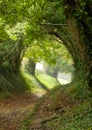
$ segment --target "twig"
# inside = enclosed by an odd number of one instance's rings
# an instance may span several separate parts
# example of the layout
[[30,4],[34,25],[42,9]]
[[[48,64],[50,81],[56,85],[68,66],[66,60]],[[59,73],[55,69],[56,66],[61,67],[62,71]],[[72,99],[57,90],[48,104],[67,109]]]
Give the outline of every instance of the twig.
[[45,25],[58,26],[67,26],[67,24],[55,23],[56,24],[52,23],[38,23],[41,25]]

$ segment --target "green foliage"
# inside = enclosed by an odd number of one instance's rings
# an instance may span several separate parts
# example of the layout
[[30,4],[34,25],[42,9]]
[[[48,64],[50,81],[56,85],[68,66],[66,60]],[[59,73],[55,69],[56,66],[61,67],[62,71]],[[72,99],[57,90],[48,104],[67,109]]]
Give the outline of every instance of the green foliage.
[[7,75],[5,75],[5,76],[0,74],[0,94],[1,92],[3,97],[3,95],[6,96],[7,96],[17,92],[24,92],[30,89],[29,88],[28,86],[21,75],[16,75],[12,73],[11,73]]
[[44,22],[48,22],[46,21],[53,23],[64,23],[65,21],[64,8],[62,8],[61,3],[61,1],[60,0],[58,1],[48,1],[45,7],[43,8],[45,8],[43,14],[46,19],[47,20],[42,21]]
[[0,3],[0,11],[1,9],[0,14],[1,15],[4,20],[5,18],[5,22],[11,25],[14,24],[19,21],[22,21],[24,16],[28,16],[28,4],[31,2],[27,1],[21,0],[20,1],[16,0],[17,1],[13,0],[14,1],[7,0],[9,1],[5,0],[1,2]]
[[[79,52],[77,47],[76,42],[72,43],[72,37],[70,34],[67,24],[68,23],[67,19],[72,16],[76,19],[79,33],[80,37],[79,42],[79,46],[83,39],[82,45],[85,43],[86,47],[83,51],[87,49],[87,55],[83,54],[83,57],[88,57],[84,60],[89,59],[89,64],[92,59],[92,49],[88,49],[92,47],[92,27],[91,22],[92,24],[91,11],[92,9],[91,4],[91,0],[84,1],[82,0],[71,0],[73,1],[67,0],[27,0],[0,0],[0,73],[5,73],[5,75],[0,75],[0,90],[4,92],[15,91],[24,91],[28,89],[24,85],[24,84],[21,80],[20,76],[16,75],[10,73],[13,68],[18,61],[18,59],[24,50],[24,48],[27,49],[25,55],[35,60],[35,62],[42,60],[46,61],[50,64],[59,66],[62,72],[67,68],[67,70],[72,69],[71,65],[72,63],[71,57],[65,48],[60,46],[55,40],[64,41],[62,42],[68,49],[72,55],[74,59]],[[71,95],[70,100],[74,101],[73,103],[77,102],[73,108],[69,108],[66,113],[62,114],[55,120],[44,124],[45,127],[50,130],[55,129],[61,130],[61,128],[65,130],[76,130],[74,129],[84,130],[91,129],[92,125],[92,102],[88,94],[87,85],[86,81],[88,74],[84,71],[83,66],[88,69],[88,66],[84,66],[86,62],[81,63],[81,57],[78,56],[76,62],[75,62],[79,72],[77,76],[80,79],[76,79],[76,85],[69,87],[65,88],[65,92],[67,97]],[[29,75],[24,75],[28,83],[28,84],[32,84],[30,80]],[[21,46],[15,41],[20,41],[21,37],[23,37]],[[57,36],[52,38],[47,35],[54,35]],[[54,99],[58,99],[55,95],[54,93]],[[35,82],[34,78],[32,76],[31,79]],[[22,47],[22,52],[18,50]],[[39,88],[36,92],[37,93],[39,92]],[[89,78],[92,78],[92,73],[91,75]],[[10,42],[11,40],[12,38],[13,42]],[[8,70],[8,76],[7,72]],[[77,49],[77,54],[76,52]],[[79,103],[80,100],[80,105]],[[30,119],[28,122],[29,123]]]
[[45,83],[45,87],[46,85],[48,89],[51,89],[57,86],[59,86],[59,84],[56,79],[46,74],[41,74],[37,75],[37,77],[44,85]]
[[60,69],[58,70],[65,71],[69,71],[69,70],[71,71],[73,67],[72,66],[73,62],[71,56],[68,51],[63,45],[59,44],[54,40],[50,38],[52,37],[47,37],[49,38],[44,38],[38,41],[39,42],[35,41],[34,40],[33,46],[28,48],[26,51],[25,56],[29,58],[32,57],[30,58],[34,59],[35,62],[44,61],[45,61],[53,66],[53,65],[58,67]]
[[[57,63],[59,67],[63,72],[67,67],[67,70],[72,70],[71,63],[72,62],[70,58],[71,57],[63,47],[61,47],[58,42],[54,41],[57,40],[61,43],[60,44],[64,44],[69,50],[69,51],[74,58],[75,55],[77,46],[73,45],[70,33],[67,24],[68,23],[67,18],[67,12],[70,8],[69,16],[71,15],[75,17],[80,31],[80,39],[85,40],[87,45],[88,53],[88,57],[91,61],[92,57],[91,54],[92,50],[88,48],[91,48],[91,40],[92,32],[91,21],[92,19],[90,13],[91,8],[90,6],[91,0],[87,1],[80,0],[71,2],[68,0],[53,0],[55,1],[49,0],[31,0],[33,1],[27,0],[28,1],[22,0],[12,0],[14,1],[8,0],[1,0],[0,3],[0,63],[1,67],[0,68],[0,72],[3,72],[3,69],[8,68],[8,72],[13,69],[14,69],[15,65],[19,59],[21,57],[22,57],[26,50],[26,55],[30,57],[36,61],[44,60],[48,62],[49,64],[53,64],[57,65]],[[13,41],[13,45],[10,41],[11,38]],[[50,37],[49,34],[51,35],[55,35],[55,38],[54,36]],[[16,41],[20,41],[20,45],[18,42],[18,45]],[[34,47],[33,44],[37,44]],[[78,61],[78,57],[76,62],[77,63]],[[12,49],[12,54],[11,52]]]
[[9,65],[9,61],[4,61],[2,64],[2,68],[6,68],[5,69],[9,68],[10,64]]
[[[23,122],[25,130],[30,129],[30,127],[34,125],[34,120],[36,123],[36,117],[39,117],[39,123],[36,124],[39,125],[40,123],[40,129],[53,130],[59,129],[57,130],[90,130],[92,127],[91,119],[92,117],[92,93],[89,94],[85,93],[85,98],[81,96],[79,99],[79,95],[84,95],[82,94],[84,91],[82,85],[80,88],[80,83],[76,82],[74,82],[70,84],[69,85],[65,85],[61,87],[56,88],[50,91],[46,96],[42,97],[42,100],[38,102],[37,106],[36,104],[37,110],[35,107],[33,113],[29,114],[28,118],[27,117],[25,121],[25,122]],[[87,89],[86,90],[85,92],[89,91],[88,90],[86,86],[83,87]],[[61,108],[55,112],[56,108],[60,108],[59,107]],[[47,108],[46,111],[42,108]],[[34,126],[34,129],[38,127]],[[27,119],[30,121],[28,123],[27,120]],[[50,112],[51,114],[50,116],[49,114]],[[26,121],[28,124],[26,125]],[[60,110],[62,111],[59,111]],[[47,115],[48,114],[48,117]]]
[[11,67],[11,65],[8,58],[8,54],[10,53],[11,49],[12,48],[14,43],[11,41],[10,42],[6,44],[4,43],[0,45],[0,61],[1,65],[0,70],[2,73],[5,68],[8,72],[8,68],[9,70]]
[[78,106],[75,107],[77,108],[73,108],[69,110],[68,110],[64,116],[65,117],[59,118],[58,117],[57,121],[53,121],[53,119],[50,123],[49,121],[47,125],[46,123],[47,128],[51,130],[52,128],[56,129],[57,128],[59,130],[61,130],[62,127],[62,130],[70,130],[68,129],[75,130],[87,130],[91,128],[92,126],[91,121],[92,115],[91,106],[91,102],[87,102],[89,103],[85,102],[87,103],[81,104]]

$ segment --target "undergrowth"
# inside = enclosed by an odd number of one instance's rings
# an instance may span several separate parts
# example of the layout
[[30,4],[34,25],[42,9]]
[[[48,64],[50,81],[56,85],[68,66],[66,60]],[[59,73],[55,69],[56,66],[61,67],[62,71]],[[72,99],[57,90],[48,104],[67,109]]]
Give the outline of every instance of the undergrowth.
[[15,75],[17,74],[9,73],[11,74],[4,75],[0,75],[0,96],[6,97],[11,95],[11,94],[20,92],[24,92],[30,89],[29,88],[29,87],[26,83],[22,76],[19,74]]
[[[32,114],[28,114],[28,118],[27,116],[26,119],[23,124],[24,124],[21,130],[29,130],[33,129],[37,130],[39,125],[40,125],[40,130],[78,130],[92,130],[92,93],[89,91],[87,86],[82,84],[81,82],[72,82],[70,84],[55,88],[50,91],[44,96],[39,101],[32,112],[30,113]],[[34,123],[37,119],[38,123],[36,126],[34,126]],[[45,107],[46,111],[44,113],[44,109]]]

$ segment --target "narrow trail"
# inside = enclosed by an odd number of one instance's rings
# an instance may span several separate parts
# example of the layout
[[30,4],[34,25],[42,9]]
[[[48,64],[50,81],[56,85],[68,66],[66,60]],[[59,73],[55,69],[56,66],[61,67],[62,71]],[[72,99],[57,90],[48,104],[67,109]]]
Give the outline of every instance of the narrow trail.
[[29,78],[29,82],[31,85],[31,81],[33,85],[34,83],[34,86],[37,86],[33,89],[37,90],[33,93],[29,92],[17,94],[10,96],[12,97],[4,98],[0,98],[0,130],[20,130],[21,124],[24,118],[29,111],[33,110],[34,107],[40,97],[45,94],[48,90],[41,82],[40,83],[38,79],[30,75],[26,74],[25,74],[27,78],[28,80]]
[[32,110],[38,99],[39,98],[33,95],[34,94],[26,93],[21,93],[23,94],[18,94],[14,95],[10,98],[6,99],[0,99],[0,130],[19,130],[19,126],[20,127],[23,120],[23,118],[26,114],[27,112]]

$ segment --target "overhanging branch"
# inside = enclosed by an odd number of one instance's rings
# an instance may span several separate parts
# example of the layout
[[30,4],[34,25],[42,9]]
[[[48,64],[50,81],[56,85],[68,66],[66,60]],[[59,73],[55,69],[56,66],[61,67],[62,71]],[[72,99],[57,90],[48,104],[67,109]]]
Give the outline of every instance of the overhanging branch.
[[61,43],[58,39],[57,41],[61,44],[62,44],[67,48],[71,55],[73,59],[74,62],[74,48],[72,46],[72,44],[71,44],[64,39],[58,32],[52,31],[51,32],[47,32],[48,34],[53,35],[59,39],[61,40]]
[[41,25],[45,25],[50,26],[48,25],[53,26],[67,26],[67,24],[57,23],[53,24],[55,23],[38,23]]
[[54,31],[50,32],[48,32],[48,34],[53,35],[60,39],[63,43],[67,45],[67,43],[60,35],[60,34]]

